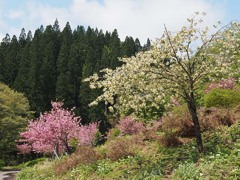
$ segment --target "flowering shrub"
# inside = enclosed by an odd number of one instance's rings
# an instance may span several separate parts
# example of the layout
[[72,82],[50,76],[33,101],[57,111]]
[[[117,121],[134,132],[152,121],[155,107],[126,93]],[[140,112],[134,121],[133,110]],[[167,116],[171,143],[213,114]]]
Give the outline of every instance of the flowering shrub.
[[[28,144],[21,144],[22,145],[17,145],[17,149],[22,153],[20,154],[28,154],[32,151],[32,147]],[[17,141],[19,142],[23,142],[23,143],[26,141],[24,140],[22,141]]]
[[74,112],[62,108],[63,103],[59,102],[52,102],[52,108],[50,112],[46,112],[40,115],[39,119],[33,120],[30,121],[26,131],[21,133],[20,134],[21,139],[18,141],[20,145],[16,146],[21,153],[28,153],[32,151],[39,153],[50,153],[55,152],[55,154],[59,155],[65,152],[70,152],[70,140],[77,139],[79,145],[91,145],[95,140],[95,136],[97,132],[98,125],[97,123],[93,123],[89,125],[80,125],[80,118],[75,116]]
[[98,123],[91,123],[88,125],[81,125],[80,127],[79,136],[78,134],[79,142],[78,141],[79,146],[93,145],[93,143],[94,143],[96,139],[96,135],[98,131]]
[[145,129],[144,125],[140,122],[136,122],[135,120],[130,117],[126,117],[121,120],[120,120],[118,125],[117,126],[120,130],[123,135],[128,134],[134,134],[144,131]]
[[211,90],[219,88],[222,89],[233,89],[234,85],[235,87],[236,81],[234,78],[229,78],[227,79],[223,79],[217,83],[210,83],[205,90],[205,93],[208,94]]
[[[209,27],[203,27],[203,17],[207,14],[196,12],[192,17],[187,19],[188,25],[183,27],[177,32],[169,31],[166,26],[163,34],[160,38],[153,42],[149,51],[141,52],[129,58],[122,58],[123,65],[115,69],[105,69],[101,71],[105,74],[100,76],[95,74],[84,80],[90,83],[90,88],[95,89],[102,89],[103,93],[94,100],[90,105],[96,105],[103,101],[111,106],[110,109],[115,110],[114,112],[127,115],[130,108],[135,117],[140,111],[144,115],[143,109],[158,109],[160,104],[167,106],[170,103],[166,101],[167,97],[179,97],[188,105],[194,127],[199,152],[203,153],[203,146],[197,112],[196,110],[197,102],[197,91],[205,81],[207,76],[212,81],[220,76],[238,76],[240,72],[240,68],[233,69],[233,67],[238,67],[240,62],[236,58],[239,52],[239,33],[240,23],[234,22],[220,28],[218,25],[214,25],[216,29],[215,33],[209,33]],[[222,47],[213,52],[208,51],[214,47]]]

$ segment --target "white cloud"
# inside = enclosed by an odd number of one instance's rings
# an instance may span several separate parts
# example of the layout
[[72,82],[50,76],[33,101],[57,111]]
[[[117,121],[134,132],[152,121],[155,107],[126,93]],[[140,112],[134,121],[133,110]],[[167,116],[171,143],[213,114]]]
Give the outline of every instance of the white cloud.
[[[98,0],[72,0],[71,4],[67,7],[53,7],[49,5],[41,3],[41,1],[31,1],[29,0],[25,7],[24,11],[18,9],[10,11],[8,14],[9,18],[17,18],[22,21],[20,23],[21,27],[9,27],[9,29],[5,29],[18,34],[23,26],[27,30],[31,29],[33,31],[41,25],[47,26],[45,25],[53,24],[56,18],[58,19],[62,30],[68,20],[74,29],[77,25],[92,26],[90,27],[111,31],[117,29],[122,41],[127,36],[132,36],[140,39],[142,43],[145,43],[147,38],[153,39],[157,37],[160,37],[163,31],[164,24],[171,30],[175,31],[186,23],[186,19],[196,11],[202,11],[207,12],[206,24],[213,24],[219,20],[223,19],[224,13],[224,6],[213,4],[209,1],[205,0],[118,0],[105,0],[101,2]],[[0,14],[0,20],[2,20],[1,13]]]
[[[48,25],[53,24],[56,19],[56,18],[61,20],[60,24],[61,26],[65,26],[66,23],[69,19],[70,14],[66,8],[58,8],[50,6],[46,4],[42,4],[39,2],[33,1],[29,1],[29,4],[28,2],[27,7],[29,15],[27,19],[28,22],[25,24],[36,24],[36,22],[38,23],[38,27],[41,25],[47,26]],[[25,25],[24,23],[23,25]]]
[[117,29],[121,38],[123,38],[128,35],[135,37],[139,37],[143,43],[148,37],[152,39],[160,37],[163,31],[164,24],[166,24],[169,29],[175,31],[185,23],[187,18],[192,15],[196,11],[202,11],[207,12],[208,16],[207,20],[207,24],[213,24],[219,20],[223,18],[223,7],[219,6],[217,7],[207,1],[201,0],[186,0],[182,1],[178,0],[123,0],[119,1],[113,0],[105,0],[103,4],[95,0],[90,1],[84,0],[74,0],[71,9],[71,13],[74,21],[76,22],[79,20],[75,17],[78,17],[80,22],[81,21],[91,26],[101,28],[105,30],[112,30],[115,28]]
[[[46,4],[42,4],[41,2],[35,1],[29,1],[21,7],[17,9],[11,9],[5,12],[4,11],[5,18],[2,16],[1,18],[1,12],[3,15],[3,12],[0,7],[0,28],[1,26],[1,21],[2,23],[2,29],[0,29],[0,39],[1,39],[6,35],[2,35],[7,33],[11,36],[15,35],[18,37],[20,33],[22,28],[23,28],[27,31],[31,30],[33,34],[36,29],[40,27],[40,25],[46,26],[54,23],[56,19],[57,18],[61,19],[60,24],[61,27],[64,27],[66,23],[71,18],[67,18],[71,15],[70,14],[66,8],[58,8],[52,7]],[[24,6],[24,11],[23,9]]]

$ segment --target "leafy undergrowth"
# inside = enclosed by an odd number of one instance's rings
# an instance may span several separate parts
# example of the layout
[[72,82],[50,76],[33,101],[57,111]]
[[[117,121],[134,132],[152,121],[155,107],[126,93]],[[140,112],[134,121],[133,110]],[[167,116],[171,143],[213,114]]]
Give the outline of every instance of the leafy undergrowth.
[[107,142],[103,145],[96,147],[81,147],[74,153],[59,160],[49,161],[42,161],[31,167],[24,168],[18,175],[18,179],[22,179],[26,180],[31,179],[95,179],[152,179],[229,179],[238,179],[240,176],[240,124],[237,120],[232,126],[217,126],[203,132],[205,151],[203,155],[198,155],[195,145],[195,141],[192,137],[181,136],[175,131],[163,131],[165,126],[161,122],[158,128],[156,126],[147,127],[145,131],[129,135],[123,135],[117,130],[112,129]]
[[32,160],[19,164],[20,165],[10,166],[6,166],[2,167],[1,171],[2,170],[5,171],[9,171],[20,170],[25,168],[34,166],[35,165],[45,161],[49,159],[46,158],[40,158]]

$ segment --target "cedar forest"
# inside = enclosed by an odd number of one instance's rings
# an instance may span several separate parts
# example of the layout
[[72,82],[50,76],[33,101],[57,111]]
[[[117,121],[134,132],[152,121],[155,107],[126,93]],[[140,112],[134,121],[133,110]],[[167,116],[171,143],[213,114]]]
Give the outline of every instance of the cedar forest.
[[90,90],[87,84],[81,81],[94,73],[108,67],[113,69],[120,65],[119,57],[129,57],[144,49],[147,50],[150,46],[150,40],[142,47],[139,40],[131,37],[126,37],[125,41],[121,42],[116,29],[112,32],[107,32],[89,27],[85,30],[84,26],[78,26],[76,30],[72,30],[68,22],[61,32],[57,19],[53,25],[50,25],[45,28],[42,26],[34,32],[34,36],[31,31],[27,33],[23,27],[19,37],[13,36],[12,38],[7,34],[3,40],[0,47],[0,80],[15,90],[24,93],[28,99],[30,103],[31,110],[35,112],[35,117],[38,117],[40,113],[51,109],[51,102],[56,100],[60,101],[64,100],[65,107],[71,108],[76,106],[77,114],[81,116],[86,123],[98,120],[105,122],[104,108],[100,106],[95,108],[89,108],[88,104],[92,101],[99,95],[99,91]]

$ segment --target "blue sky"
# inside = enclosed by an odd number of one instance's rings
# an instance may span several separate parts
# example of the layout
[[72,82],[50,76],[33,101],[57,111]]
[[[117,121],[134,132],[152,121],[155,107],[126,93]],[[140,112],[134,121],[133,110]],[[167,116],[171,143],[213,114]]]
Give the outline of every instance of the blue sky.
[[153,39],[161,36],[163,29],[163,24],[167,25],[168,29],[175,31],[185,23],[187,18],[197,11],[203,11],[207,13],[206,24],[210,26],[220,20],[225,24],[233,20],[240,20],[240,0],[0,0],[0,40],[4,37],[6,33],[19,36],[20,30],[24,27],[26,31],[31,30],[33,33],[41,25],[45,26],[54,23],[56,17],[59,21],[62,30],[68,20],[73,30],[78,25],[90,26],[94,28],[97,27],[104,30],[112,31],[116,28],[122,40],[127,35],[140,38],[141,42],[144,44],[147,38]]

